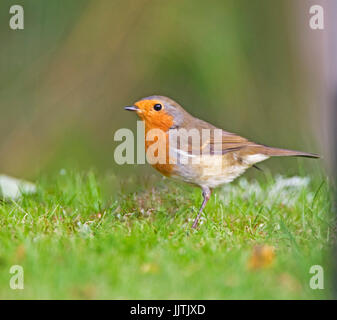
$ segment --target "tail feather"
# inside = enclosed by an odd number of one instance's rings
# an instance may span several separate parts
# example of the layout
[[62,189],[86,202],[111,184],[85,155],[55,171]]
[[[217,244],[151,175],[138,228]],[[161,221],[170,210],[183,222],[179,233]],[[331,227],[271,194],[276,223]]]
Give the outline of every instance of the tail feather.
[[265,146],[261,146],[261,153],[268,156],[293,156],[302,157],[315,158],[319,158],[321,157],[317,154],[304,152],[300,151],[292,150],[277,148],[269,147]]

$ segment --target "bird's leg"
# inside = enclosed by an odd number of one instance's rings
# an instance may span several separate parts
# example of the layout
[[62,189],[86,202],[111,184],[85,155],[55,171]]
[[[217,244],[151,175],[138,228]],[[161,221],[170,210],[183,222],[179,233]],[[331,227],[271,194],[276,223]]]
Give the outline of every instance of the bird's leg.
[[202,187],[202,189],[203,201],[198,213],[198,214],[192,226],[193,230],[194,229],[197,227],[199,219],[200,219],[201,214],[207,203],[210,198],[211,194],[211,189],[207,187]]

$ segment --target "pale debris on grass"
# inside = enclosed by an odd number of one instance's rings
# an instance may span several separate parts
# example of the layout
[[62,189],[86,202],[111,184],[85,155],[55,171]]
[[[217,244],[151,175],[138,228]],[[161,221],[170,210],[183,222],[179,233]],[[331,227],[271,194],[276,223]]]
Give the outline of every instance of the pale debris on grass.
[[4,175],[0,175],[0,199],[11,200],[16,200],[22,196],[22,194],[27,194],[35,193],[36,191],[36,187],[33,183],[26,181],[18,179]]
[[79,234],[85,238],[89,237],[92,238],[93,236],[93,234],[91,228],[89,224],[90,222],[81,223],[80,221],[77,223]]
[[[270,208],[276,204],[281,204],[287,207],[293,207],[300,198],[302,196],[301,191],[309,185],[310,181],[310,177],[300,177],[296,176],[288,178],[280,175],[276,176],[275,183],[271,184],[266,191],[256,179],[250,182],[245,178],[241,178],[237,185],[230,184],[223,187],[220,195],[221,199],[225,204],[229,204],[231,200],[238,198],[251,199],[253,196],[258,202],[263,202],[266,207]],[[306,192],[305,195],[307,201],[311,201],[313,197],[313,192]]]

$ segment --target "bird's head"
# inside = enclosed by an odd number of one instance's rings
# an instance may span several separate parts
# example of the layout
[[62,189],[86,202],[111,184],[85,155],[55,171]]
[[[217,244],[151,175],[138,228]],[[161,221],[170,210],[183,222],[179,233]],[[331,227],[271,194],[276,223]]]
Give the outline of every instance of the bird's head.
[[144,121],[147,128],[157,128],[166,131],[171,128],[176,127],[183,123],[184,120],[188,114],[180,105],[171,99],[163,96],[149,96],[142,99],[136,102],[131,106],[125,107],[125,110],[132,111],[136,112],[140,118]]

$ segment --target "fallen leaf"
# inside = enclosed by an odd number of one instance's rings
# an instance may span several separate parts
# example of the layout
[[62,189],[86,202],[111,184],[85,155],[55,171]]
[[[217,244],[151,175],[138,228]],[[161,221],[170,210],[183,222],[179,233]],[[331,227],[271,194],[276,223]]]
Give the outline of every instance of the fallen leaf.
[[159,269],[158,265],[153,263],[146,263],[141,266],[141,271],[144,273],[157,273]]
[[272,246],[264,245],[260,245],[253,248],[253,251],[248,264],[249,269],[258,269],[265,268],[270,267],[275,258],[275,248]]

